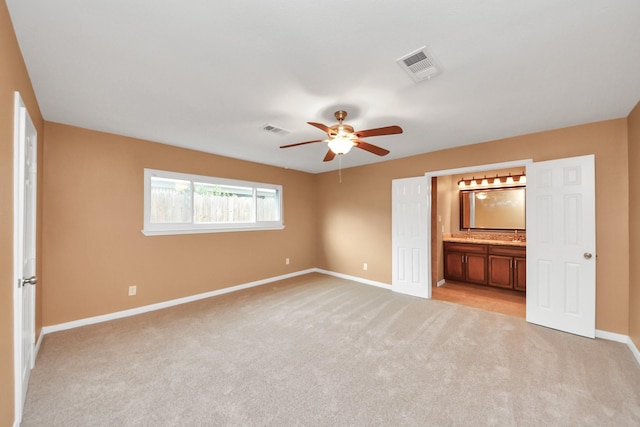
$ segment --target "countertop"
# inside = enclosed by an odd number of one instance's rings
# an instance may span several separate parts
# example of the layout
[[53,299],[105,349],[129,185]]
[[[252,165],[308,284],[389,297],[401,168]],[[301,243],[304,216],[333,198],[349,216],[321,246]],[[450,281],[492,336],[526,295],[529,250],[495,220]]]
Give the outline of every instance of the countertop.
[[442,239],[445,242],[468,243],[488,244],[493,245],[515,246],[520,247],[526,247],[526,241],[501,240],[485,239],[480,238],[476,237],[467,238],[453,237],[446,237]]

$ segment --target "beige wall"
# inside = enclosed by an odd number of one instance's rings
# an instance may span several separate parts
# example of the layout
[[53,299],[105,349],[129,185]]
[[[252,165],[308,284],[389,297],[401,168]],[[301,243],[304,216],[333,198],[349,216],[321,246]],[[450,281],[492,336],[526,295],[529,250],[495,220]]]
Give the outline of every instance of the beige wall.
[[[224,288],[315,267],[315,200],[313,175],[188,150],[175,147],[46,122],[44,202],[44,274],[48,282],[44,292],[43,318],[45,325],[52,325]],[[158,169],[283,185],[285,230],[216,233],[162,236],[144,236],[141,232],[143,224],[143,168]],[[128,285],[137,285],[137,296],[128,297]],[[292,261],[289,265],[284,265],[287,257]]]
[[640,103],[638,103],[628,118],[629,150],[629,205],[630,229],[629,233],[630,243],[629,258],[630,256],[630,285],[629,308],[630,317],[629,322],[629,335],[637,348],[640,348],[640,265],[637,261],[640,257]]
[[[20,92],[38,132],[38,155],[42,155],[43,121],[12,26],[6,4],[3,0],[0,4],[0,425],[5,426],[12,425],[14,420],[14,404],[13,335],[13,294],[14,290],[13,265],[13,167],[14,91]],[[40,305],[42,300],[38,294],[37,303],[37,329],[41,331]],[[41,277],[41,253],[38,249],[36,272]],[[42,182],[42,162],[39,166],[39,187]],[[42,210],[38,208],[38,225],[41,225]],[[38,191],[38,202],[42,201],[42,192]],[[42,242],[40,232],[37,237],[38,243]]]
[[[391,283],[391,180],[421,175],[428,171],[443,170],[531,158],[538,161],[590,154],[595,154],[596,160],[597,291],[596,325],[598,329],[623,334],[628,334],[629,244],[627,133],[627,119],[618,119],[451,149],[355,168],[343,170],[341,184],[335,172],[318,175],[318,190],[321,227],[320,255],[318,259],[318,267],[385,283]],[[362,271],[362,262],[368,262],[369,271]]]

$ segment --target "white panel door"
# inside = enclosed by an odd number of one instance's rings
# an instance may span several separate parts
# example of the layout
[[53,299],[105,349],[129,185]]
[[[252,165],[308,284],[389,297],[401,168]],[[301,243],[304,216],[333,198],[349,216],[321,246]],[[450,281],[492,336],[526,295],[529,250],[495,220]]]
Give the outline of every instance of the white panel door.
[[16,379],[15,384],[15,402],[16,420],[21,421],[23,404],[25,399],[31,370],[34,364],[35,324],[36,245],[36,204],[37,162],[37,133],[30,117],[18,93],[15,93],[15,119],[14,200],[14,218],[15,236],[14,240],[15,278],[16,288],[14,292],[14,346]]
[[527,284],[526,317],[528,322],[588,337],[595,338],[595,273],[596,269],[595,238],[595,180],[594,155],[532,163],[527,166]]
[[420,177],[392,180],[392,256],[393,268],[392,289],[397,292],[426,298],[430,298],[430,286],[428,274],[428,265],[429,259],[427,234],[428,220],[429,187],[427,177]]

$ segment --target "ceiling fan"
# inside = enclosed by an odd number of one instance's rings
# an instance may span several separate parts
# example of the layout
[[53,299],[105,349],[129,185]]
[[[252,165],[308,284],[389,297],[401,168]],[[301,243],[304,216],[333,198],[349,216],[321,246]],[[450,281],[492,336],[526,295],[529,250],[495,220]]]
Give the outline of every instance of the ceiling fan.
[[328,142],[329,149],[324,158],[324,162],[333,160],[337,154],[339,155],[346,154],[353,146],[380,156],[388,155],[389,151],[383,148],[365,142],[361,138],[386,135],[399,134],[403,132],[402,128],[398,126],[391,126],[359,131],[354,131],[353,127],[343,122],[347,115],[347,111],[335,111],[334,115],[338,123],[329,127],[321,123],[307,122],[309,124],[327,133],[329,139],[322,139],[303,142],[281,146],[280,148],[286,148],[319,142]]

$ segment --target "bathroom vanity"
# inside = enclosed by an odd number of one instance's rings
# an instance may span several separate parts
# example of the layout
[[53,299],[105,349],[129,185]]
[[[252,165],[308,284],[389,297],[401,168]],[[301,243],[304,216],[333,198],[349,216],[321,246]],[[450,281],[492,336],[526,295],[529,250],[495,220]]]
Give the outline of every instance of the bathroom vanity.
[[445,280],[511,289],[519,291],[526,291],[526,243],[521,241],[482,240],[467,238],[449,238],[444,241],[444,276]]

